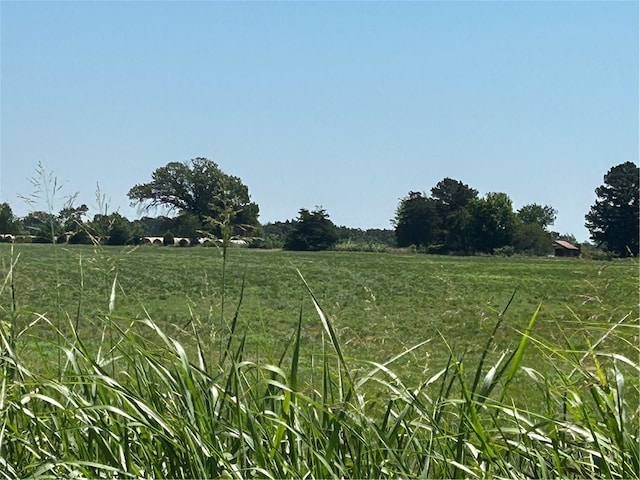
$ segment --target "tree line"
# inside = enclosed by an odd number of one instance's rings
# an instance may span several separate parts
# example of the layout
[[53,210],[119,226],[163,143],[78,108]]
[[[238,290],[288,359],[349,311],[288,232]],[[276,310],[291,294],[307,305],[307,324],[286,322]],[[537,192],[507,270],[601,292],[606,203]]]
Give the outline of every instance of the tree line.
[[[168,208],[168,215],[147,216],[131,221],[116,212],[95,214],[90,220],[88,206],[67,205],[58,212],[33,211],[23,218],[16,217],[8,203],[0,204],[0,233],[28,236],[29,240],[39,242],[62,240],[71,243],[101,242],[111,245],[136,244],[144,237],[187,238],[195,245],[198,238],[246,238],[250,246],[296,250],[325,250],[348,245],[364,248],[379,245],[403,248],[410,247],[423,252],[466,255],[482,253],[545,255],[551,252],[553,240],[561,238],[576,241],[571,235],[562,236],[548,228],[554,224],[558,212],[551,206],[532,203],[515,211],[507,193],[493,192],[480,197],[477,190],[458,180],[446,178],[437,183],[429,192],[411,191],[400,200],[390,229],[358,229],[335,225],[321,206],[312,210],[301,208],[296,219],[259,224],[259,205],[251,201],[248,188],[239,177],[226,174],[213,160],[199,157],[186,162],[172,162],[152,172],[151,181],[134,185],[127,194],[133,206],[139,206],[146,214],[156,207]],[[604,177],[604,184],[596,189],[596,201],[584,218],[595,246],[623,257],[638,254],[638,167],[631,161],[611,168]]]

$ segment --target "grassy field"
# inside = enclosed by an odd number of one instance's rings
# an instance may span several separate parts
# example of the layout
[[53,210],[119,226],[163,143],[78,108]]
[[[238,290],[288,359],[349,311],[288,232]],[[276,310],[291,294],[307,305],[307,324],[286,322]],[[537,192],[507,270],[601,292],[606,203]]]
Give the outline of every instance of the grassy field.
[[[177,341],[192,364],[222,365],[229,357],[256,365],[274,365],[290,373],[297,390],[313,403],[350,402],[349,384],[367,385],[356,391],[370,414],[388,420],[392,404],[411,390],[397,385],[426,385],[455,368],[458,376],[468,380],[446,384],[448,396],[475,402],[493,389],[499,376],[503,387],[500,400],[529,412],[550,408],[550,389],[540,388],[539,378],[573,378],[565,372],[579,367],[586,371],[573,387],[584,388],[610,368],[619,369],[615,355],[638,361],[638,265],[637,261],[593,262],[570,259],[540,258],[459,257],[343,252],[309,253],[229,249],[224,264],[222,252],[216,248],[132,248],[43,245],[0,245],[0,267],[5,280],[0,296],[3,320],[16,359],[28,375],[62,378],[69,367],[69,354],[77,348],[116,377],[136,369],[135,353],[122,347],[133,331],[140,339],[130,345],[152,356],[181,358]],[[312,476],[418,476],[468,476],[482,471],[482,462],[476,460],[472,467],[463,462],[463,446],[451,449],[450,469],[427,467],[415,459],[417,467],[359,470],[353,466],[353,452],[348,452],[343,468],[335,471],[321,464]],[[239,475],[303,476],[303,471],[246,469]],[[623,388],[632,405],[637,404],[637,372],[632,369]],[[236,458],[222,469],[206,465],[185,475],[233,473]],[[386,373],[386,381],[366,382],[372,369]],[[453,416],[474,418],[475,410],[461,410]],[[176,470],[158,469],[154,475],[178,475]],[[441,436],[461,442],[460,432]],[[269,437],[283,442],[284,430]],[[591,346],[607,354],[594,356]],[[554,471],[567,474],[577,466]],[[52,468],[42,472],[70,473]],[[630,460],[626,472],[638,464]],[[328,394],[333,384],[340,392]],[[35,470],[13,471],[33,475]],[[81,472],[105,471],[95,467]],[[637,440],[637,424],[631,436]],[[291,454],[292,439],[285,450]]]
[[[31,245],[14,247],[14,258],[19,256],[13,277],[14,291],[4,288],[0,304],[9,309],[13,292],[21,326],[32,322],[37,314],[72,319],[88,342],[97,341],[101,323],[106,316],[128,320],[147,316],[178,337],[193,320],[202,332],[212,331],[230,322],[241,298],[238,330],[247,331],[249,351],[279,354],[294,330],[302,307],[304,344],[312,350],[323,330],[298,270],[304,277],[322,307],[333,321],[347,358],[382,361],[428,338],[432,343],[410,360],[417,368],[440,367],[449,355],[442,341],[444,337],[456,352],[479,352],[500,314],[509,306],[497,337],[498,349],[515,345],[537,307],[542,304],[536,329],[541,338],[567,338],[583,347],[586,339],[596,340],[601,329],[629,315],[637,319],[638,297],[638,266],[636,262],[585,262],[578,260],[477,257],[458,257],[341,252],[309,253],[229,249],[223,298],[221,251],[215,248],[184,249],[143,247],[136,249],[72,246]],[[10,246],[2,245],[0,256],[5,276],[11,260]],[[115,280],[115,308],[109,313],[109,300]]]

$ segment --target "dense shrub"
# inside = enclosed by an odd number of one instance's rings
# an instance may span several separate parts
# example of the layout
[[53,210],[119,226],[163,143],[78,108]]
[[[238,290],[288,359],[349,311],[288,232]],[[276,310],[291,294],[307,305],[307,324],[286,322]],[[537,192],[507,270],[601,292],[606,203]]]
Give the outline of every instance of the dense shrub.
[[170,232],[166,232],[163,237],[163,245],[166,246],[174,245],[175,241],[174,235]]

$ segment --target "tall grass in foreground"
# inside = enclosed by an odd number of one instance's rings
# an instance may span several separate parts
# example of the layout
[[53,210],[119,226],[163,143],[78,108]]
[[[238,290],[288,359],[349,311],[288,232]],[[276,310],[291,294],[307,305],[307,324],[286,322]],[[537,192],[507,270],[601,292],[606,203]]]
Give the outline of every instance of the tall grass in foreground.
[[[334,327],[309,288],[309,295],[323,327],[322,353],[311,358],[311,371],[302,371],[302,313],[287,348],[270,364],[246,357],[244,332],[237,330],[237,313],[215,343],[202,336],[192,321],[195,351],[189,356],[183,344],[166,334],[151,317],[130,321],[127,327],[105,316],[103,341],[98,347],[85,345],[71,316],[64,330],[44,314],[33,321],[47,325],[53,335],[49,344],[37,345],[42,351],[59,348],[64,360],[41,373],[29,370],[21,359],[21,339],[29,330],[14,331],[9,311],[0,331],[0,478],[44,477],[261,478],[471,478],[639,477],[638,361],[606,350],[606,337],[617,336],[619,330],[637,328],[637,318],[626,317],[605,329],[603,335],[581,352],[567,338],[564,345],[552,345],[535,337],[536,311],[516,346],[494,356],[494,338],[503,317],[499,317],[478,361],[470,365],[452,351],[446,367],[409,386],[394,371],[394,362],[414,350],[428,348],[428,340],[384,361],[353,365],[345,361]],[[537,385],[545,400],[539,408],[516,406],[511,393],[527,381]],[[544,360],[534,369],[523,365],[528,349],[537,349]],[[9,276],[3,288],[13,285]]]

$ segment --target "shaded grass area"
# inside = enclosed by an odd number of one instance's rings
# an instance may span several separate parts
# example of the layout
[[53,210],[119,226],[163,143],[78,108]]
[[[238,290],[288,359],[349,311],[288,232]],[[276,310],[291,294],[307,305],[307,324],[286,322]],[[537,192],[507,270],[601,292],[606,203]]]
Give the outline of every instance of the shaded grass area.
[[573,260],[472,258],[330,252],[315,254],[229,250],[225,286],[221,282],[222,258],[216,249],[51,247],[34,245],[0,250],[4,282],[0,297],[3,309],[0,456],[6,478],[29,476],[108,475],[187,478],[302,477],[536,477],[578,476],[631,477],[638,472],[638,270],[635,262],[592,263]]

